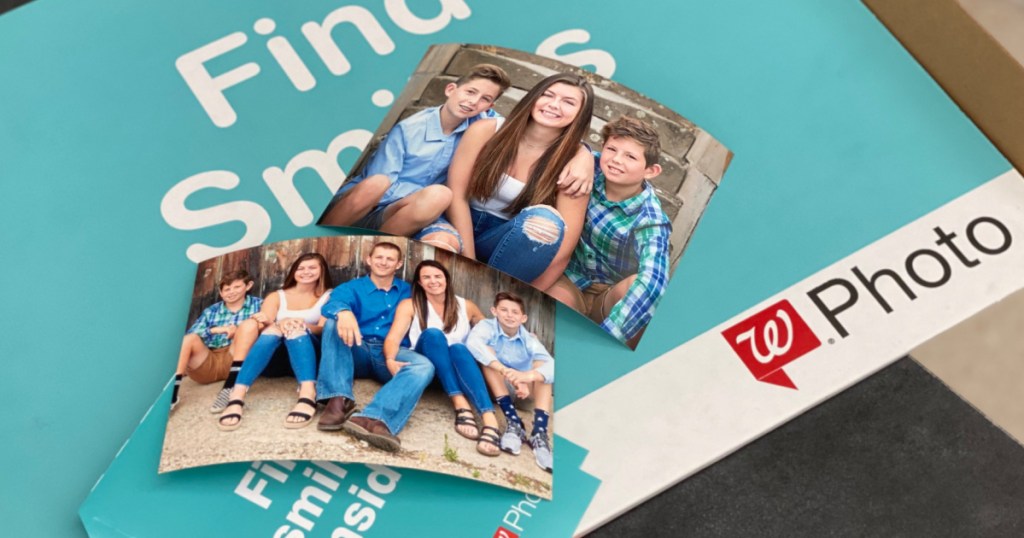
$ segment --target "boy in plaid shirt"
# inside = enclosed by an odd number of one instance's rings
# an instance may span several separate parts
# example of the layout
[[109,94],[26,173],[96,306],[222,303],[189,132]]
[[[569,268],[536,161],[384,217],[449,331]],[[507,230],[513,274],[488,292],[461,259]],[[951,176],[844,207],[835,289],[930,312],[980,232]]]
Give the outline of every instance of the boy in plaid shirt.
[[226,405],[230,389],[233,385],[244,356],[235,361],[232,355],[232,343],[237,325],[260,311],[263,299],[247,294],[255,283],[252,277],[245,269],[225,273],[219,283],[219,294],[222,300],[205,309],[188,330],[182,342],[172,395],[172,411],[179,401],[178,393],[182,379],[186,374],[201,385],[222,381],[226,382],[210,412],[220,412]]
[[603,127],[604,143],[599,158],[600,173],[596,176],[582,234],[565,273],[547,292],[557,299],[589,317],[616,338],[633,348],[649,321],[668,282],[671,223],[663,211],[654,190],[646,181],[662,173],[659,163],[660,144],[657,132],[645,122],[625,115]]

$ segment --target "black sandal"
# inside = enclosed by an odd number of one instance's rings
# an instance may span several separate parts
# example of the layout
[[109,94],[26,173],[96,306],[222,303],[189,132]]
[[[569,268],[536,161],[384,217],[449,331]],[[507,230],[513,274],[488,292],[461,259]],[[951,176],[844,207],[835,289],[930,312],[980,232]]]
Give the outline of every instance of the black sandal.
[[[242,414],[238,413],[230,413],[232,414],[222,415],[218,420],[218,428],[222,431],[232,431],[238,429],[240,426]],[[245,402],[242,400],[235,399],[228,402],[228,403],[225,409],[234,405],[244,408]],[[229,418],[236,418],[239,420],[232,424],[225,424],[224,420]]]
[[[498,457],[501,453],[500,442],[500,432],[497,428],[489,426],[483,426],[481,429],[476,448],[478,453],[491,457]],[[488,452],[482,449],[481,446],[486,446],[489,445],[494,446],[495,452]]]
[[[458,434],[470,440],[477,440],[480,435],[480,428],[471,409],[463,408],[457,408],[455,411],[455,429]],[[458,429],[459,426],[472,426],[477,430],[477,434],[473,436],[467,435]]]
[[[313,415],[316,412],[317,406],[315,401],[308,398],[302,397],[297,400],[297,405],[299,403],[308,405],[313,408],[313,414],[296,411],[289,412],[285,420],[285,427],[289,429],[296,429],[304,427],[311,423]],[[301,421],[288,421],[288,417],[298,417],[302,419]]]

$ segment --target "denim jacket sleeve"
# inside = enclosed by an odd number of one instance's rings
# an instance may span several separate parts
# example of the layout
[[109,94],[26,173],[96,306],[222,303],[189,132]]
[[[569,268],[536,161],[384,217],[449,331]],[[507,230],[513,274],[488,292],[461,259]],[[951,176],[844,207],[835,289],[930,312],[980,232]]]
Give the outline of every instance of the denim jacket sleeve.
[[362,177],[368,177],[372,175],[386,175],[393,184],[403,169],[406,151],[405,136],[401,122],[389,132],[381,145],[376,151],[362,173]]
[[530,334],[527,343],[527,348],[531,355],[531,361],[542,361],[542,364],[535,369],[543,376],[545,384],[551,384],[554,380],[554,359],[536,337]]
[[480,364],[486,366],[498,359],[493,349],[489,344],[490,341],[493,336],[493,327],[489,320],[483,320],[474,327],[468,335],[466,345],[473,356]]

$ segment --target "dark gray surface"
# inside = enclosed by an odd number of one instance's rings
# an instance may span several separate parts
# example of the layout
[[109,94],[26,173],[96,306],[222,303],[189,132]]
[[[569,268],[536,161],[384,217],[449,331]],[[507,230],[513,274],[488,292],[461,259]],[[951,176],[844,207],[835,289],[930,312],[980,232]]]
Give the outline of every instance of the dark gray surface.
[[0,0],[0,14],[1,14],[14,8],[24,4],[27,4],[29,0]]
[[910,358],[905,358],[592,533],[593,538],[707,536],[951,536],[1024,537],[1024,449]]

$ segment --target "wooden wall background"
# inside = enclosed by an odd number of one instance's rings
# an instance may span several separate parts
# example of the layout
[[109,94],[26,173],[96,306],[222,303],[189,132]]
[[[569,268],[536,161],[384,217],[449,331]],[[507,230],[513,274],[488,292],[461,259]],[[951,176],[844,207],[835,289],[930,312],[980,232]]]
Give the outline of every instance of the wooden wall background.
[[510,291],[524,298],[528,312],[527,329],[534,333],[550,352],[554,350],[554,301],[536,289],[483,264],[419,242],[401,237],[357,235],[349,235],[289,240],[237,251],[201,262],[198,266],[187,328],[204,309],[219,300],[218,283],[225,273],[239,269],[247,270],[255,279],[251,295],[262,297],[281,288],[290,266],[297,257],[306,252],[318,252],[326,258],[334,286],[365,275],[367,271],[364,261],[378,240],[390,241],[401,247],[406,259],[397,276],[411,283],[415,268],[421,260],[434,259],[444,264],[449,270],[456,293],[476,303],[487,317],[495,295],[500,291]]
[[492,63],[508,71],[512,85],[495,104],[495,109],[505,116],[536,82],[556,72],[571,72],[589,77],[595,91],[595,108],[587,143],[598,150],[602,143],[600,132],[605,124],[624,114],[643,119],[655,127],[661,138],[662,153],[660,161],[664,171],[652,183],[667,215],[673,223],[671,266],[673,272],[691,236],[730,162],[732,154],[727,148],[687,119],[648,97],[606,78],[559,61],[511,49],[482,45],[450,44],[432,46],[427,52],[352,170],[359,170],[393,126],[400,120],[425,108],[443,104],[445,86],[480,63]]

